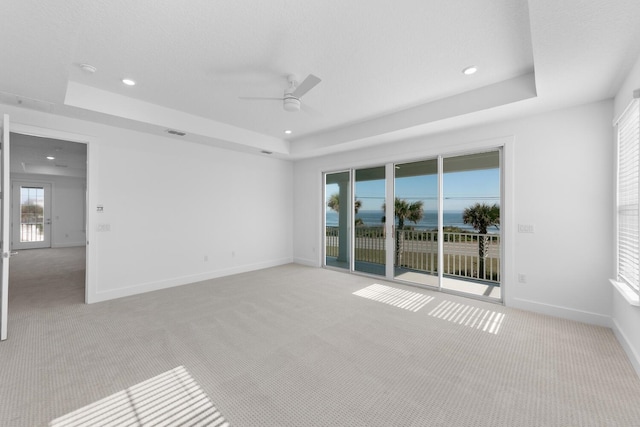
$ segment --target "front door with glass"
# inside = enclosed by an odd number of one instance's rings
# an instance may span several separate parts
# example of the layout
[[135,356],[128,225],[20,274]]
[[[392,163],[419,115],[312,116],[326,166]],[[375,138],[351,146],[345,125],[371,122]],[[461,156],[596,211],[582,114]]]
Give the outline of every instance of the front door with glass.
[[47,248],[51,246],[51,184],[47,183],[23,182],[14,182],[12,191],[14,199],[13,208],[13,249],[24,249]]

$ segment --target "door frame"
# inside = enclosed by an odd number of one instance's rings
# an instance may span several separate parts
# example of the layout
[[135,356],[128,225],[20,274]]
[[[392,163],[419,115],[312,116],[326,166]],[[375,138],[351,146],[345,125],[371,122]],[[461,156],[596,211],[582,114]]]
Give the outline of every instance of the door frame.
[[95,268],[93,268],[94,260],[97,256],[95,246],[90,245],[92,238],[92,230],[90,224],[92,224],[92,212],[90,208],[91,204],[92,196],[96,191],[94,187],[96,182],[95,169],[92,165],[96,164],[94,157],[96,153],[97,138],[91,136],[64,131],[48,128],[39,127],[21,123],[12,122],[10,128],[11,133],[44,138],[57,139],[72,142],[85,144],[87,148],[86,160],[87,162],[86,183],[85,202],[84,208],[85,212],[85,236],[86,240],[85,253],[85,285],[84,300],[87,305],[95,300],[95,285],[96,281]]
[[[501,211],[500,219],[501,245],[500,251],[501,261],[501,293],[500,300],[479,297],[441,288],[427,287],[431,290],[437,290],[445,293],[458,294],[466,297],[479,299],[488,302],[506,305],[511,305],[510,294],[508,288],[516,282],[514,261],[515,233],[513,229],[515,223],[513,206],[514,200],[514,160],[515,156],[514,147],[514,134],[453,144],[439,143],[428,145],[423,149],[404,151],[399,149],[397,155],[372,156],[361,160],[344,160],[336,162],[329,167],[320,167],[316,170],[323,189],[322,194],[322,204],[324,205],[325,196],[324,192],[327,174],[345,171],[352,172],[357,169],[384,166],[391,168],[396,163],[412,162],[424,159],[465,155],[497,149],[501,151],[500,160],[500,189]],[[329,268],[325,263],[326,206],[320,206],[323,213],[322,233],[319,237],[323,250],[318,252],[317,266]],[[387,261],[387,276],[383,279],[391,281],[397,280],[390,274],[389,261]],[[428,288],[412,282],[397,281],[403,284],[423,288]],[[387,191],[393,194],[394,186],[387,181]],[[357,272],[351,268],[348,272],[361,275],[369,276],[365,273]],[[392,209],[387,202],[387,210]],[[389,249],[386,258],[390,257]],[[389,246],[393,243],[386,242]],[[410,157],[405,153],[411,153]],[[389,172],[387,168],[387,177]]]
[[322,250],[318,251],[322,258],[321,261],[321,266],[326,267],[331,269],[334,268],[339,271],[346,271],[351,272],[354,268],[352,240],[353,238],[353,228],[351,224],[353,220],[353,210],[350,205],[349,208],[345,213],[346,215],[347,229],[346,231],[348,243],[348,254],[349,264],[347,268],[329,266],[327,263],[326,248],[327,242],[326,231],[327,225],[326,220],[328,207],[326,202],[327,196],[326,190],[327,188],[327,175],[344,173],[348,173],[348,179],[347,198],[350,200],[353,194],[353,171],[350,169],[343,169],[345,170],[328,171],[322,173],[322,222],[321,220],[322,227],[321,244]]
[[0,283],[0,341],[5,341],[8,337],[8,299],[9,277],[9,268],[11,253],[11,232],[10,228],[11,218],[11,208],[10,210],[11,198],[10,169],[10,118],[8,114],[3,114],[2,121],[2,143],[0,155],[1,162],[0,169],[0,178],[2,195],[0,228],[2,240],[2,251],[0,260],[1,270],[0,274],[1,278]]

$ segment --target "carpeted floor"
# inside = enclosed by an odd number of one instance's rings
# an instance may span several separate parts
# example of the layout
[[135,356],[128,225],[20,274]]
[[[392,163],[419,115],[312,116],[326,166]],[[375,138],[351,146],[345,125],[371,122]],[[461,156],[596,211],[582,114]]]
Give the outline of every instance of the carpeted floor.
[[84,261],[82,248],[22,251],[11,263],[9,340],[0,344],[0,426],[45,426],[87,406],[183,367],[225,421],[234,426],[640,426],[640,382],[611,330],[354,275],[294,265],[288,265],[91,305],[83,305]]

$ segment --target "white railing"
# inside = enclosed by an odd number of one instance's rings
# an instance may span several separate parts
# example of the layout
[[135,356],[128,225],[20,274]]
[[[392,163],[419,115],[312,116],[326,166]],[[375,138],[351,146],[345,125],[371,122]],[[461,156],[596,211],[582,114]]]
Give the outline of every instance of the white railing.
[[325,242],[326,248],[325,252],[327,257],[337,257],[339,253],[339,227],[327,226],[325,234],[326,232]]
[[43,229],[43,223],[21,223],[20,226],[20,242],[31,242],[42,241],[44,240]]
[[[443,262],[443,275],[479,280],[499,284],[500,280],[500,236],[496,234],[460,233],[455,232],[443,232],[443,247],[444,251]],[[394,262],[396,267],[432,274],[438,274],[438,233],[434,231],[408,230],[397,230],[396,235]],[[385,264],[385,243],[383,227],[355,227],[355,260],[379,264]],[[326,256],[337,256],[339,240],[338,233],[338,227],[326,227]]]
[[[496,234],[462,233],[453,232],[443,232],[443,275],[468,278],[496,283],[500,283],[500,236]],[[431,274],[437,274],[438,233],[434,231],[397,230],[395,262],[397,267],[427,272]]]

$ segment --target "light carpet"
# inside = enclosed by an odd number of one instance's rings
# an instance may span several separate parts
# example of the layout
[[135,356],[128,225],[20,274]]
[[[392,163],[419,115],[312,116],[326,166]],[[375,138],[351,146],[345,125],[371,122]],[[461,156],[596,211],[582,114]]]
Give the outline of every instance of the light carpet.
[[[640,381],[611,330],[341,272],[291,265],[252,272],[92,305],[83,304],[84,259],[81,249],[25,250],[12,260],[9,340],[0,344],[0,426],[48,426],[52,421],[183,365],[227,423],[237,426],[640,426]],[[370,286],[376,284],[402,291],[395,294],[420,300],[419,310],[409,310],[373,295]]]

